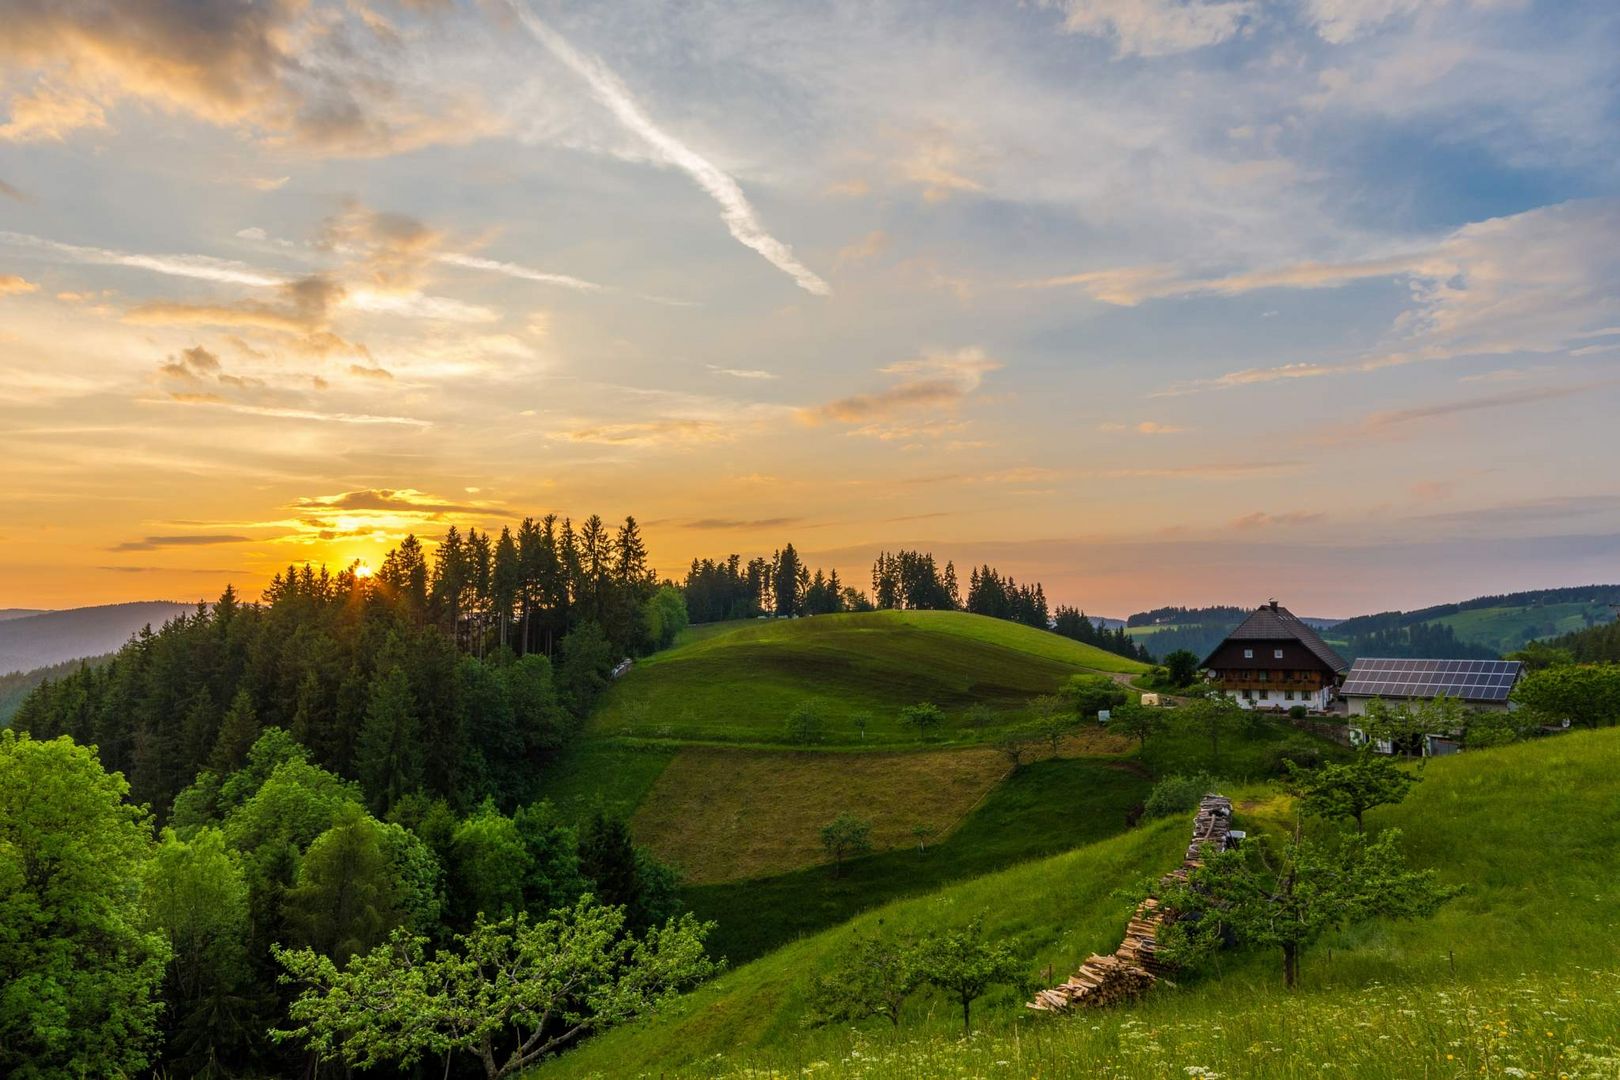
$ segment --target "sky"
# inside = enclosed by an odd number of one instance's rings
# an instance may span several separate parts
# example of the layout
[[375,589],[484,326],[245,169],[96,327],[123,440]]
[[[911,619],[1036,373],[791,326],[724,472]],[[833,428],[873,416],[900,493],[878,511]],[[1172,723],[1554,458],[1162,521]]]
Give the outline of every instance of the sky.
[[1620,6],[1606,0],[1055,0],[1022,3],[636,2],[518,0],[0,0],[0,608],[213,597],[230,581],[251,596],[285,564],[376,562],[397,539],[542,515],[638,517],[659,572],[678,577],[693,557],[766,554],[786,543],[859,584],[879,548],[915,547],[1044,582],[1049,599],[1115,617],[1160,604],[1283,602],[1305,615],[1342,616],[1525,588],[1620,580],[1620,79]]

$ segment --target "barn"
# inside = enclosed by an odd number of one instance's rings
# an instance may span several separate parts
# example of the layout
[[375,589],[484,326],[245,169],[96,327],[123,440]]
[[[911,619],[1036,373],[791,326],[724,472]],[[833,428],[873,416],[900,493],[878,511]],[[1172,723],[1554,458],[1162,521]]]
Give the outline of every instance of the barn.
[[1369,702],[1377,698],[1394,705],[1443,697],[1456,698],[1471,709],[1503,711],[1510,707],[1509,695],[1523,673],[1519,661],[1491,660],[1464,660],[1361,657],[1357,659],[1346,678],[1340,693],[1350,716],[1363,715]]

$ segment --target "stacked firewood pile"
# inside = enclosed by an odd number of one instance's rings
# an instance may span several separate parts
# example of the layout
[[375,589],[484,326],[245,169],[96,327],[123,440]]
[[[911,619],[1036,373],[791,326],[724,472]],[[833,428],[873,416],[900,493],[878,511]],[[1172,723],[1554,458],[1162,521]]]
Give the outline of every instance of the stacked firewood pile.
[[[1150,896],[1141,903],[1127,926],[1124,941],[1112,955],[1091,955],[1064,984],[1040,991],[1026,1007],[1043,1011],[1064,1011],[1073,1007],[1102,1007],[1137,999],[1170,970],[1170,965],[1157,955],[1157,931],[1165,916],[1156,898]],[[1215,794],[1203,797],[1194,822],[1193,837],[1182,864],[1162,881],[1185,880],[1190,872],[1202,864],[1204,850],[1212,844],[1217,852],[1227,846],[1231,817],[1231,800]]]

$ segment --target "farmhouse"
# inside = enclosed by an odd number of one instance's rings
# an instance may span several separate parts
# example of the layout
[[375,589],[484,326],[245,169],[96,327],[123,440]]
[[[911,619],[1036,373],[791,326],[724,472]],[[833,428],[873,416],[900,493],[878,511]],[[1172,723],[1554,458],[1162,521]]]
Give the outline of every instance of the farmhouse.
[[1358,658],[1347,676],[1340,694],[1351,716],[1363,715],[1369,702],[1376,698],[1393,704],[1434,699],[1443,696],[1457,699],[1474,710],[1504,711],[1510,708],[1509,695],[1523,672],[1519,661],[1382,658]]
[[1334,697],[1340,679],[1348,665],[1311,627],[1273,600],[1255,610],[1212,651],[1202,664],[1217,688],[1246,708],[1288,709],[1299,704],[1313,711],[1325,710]]

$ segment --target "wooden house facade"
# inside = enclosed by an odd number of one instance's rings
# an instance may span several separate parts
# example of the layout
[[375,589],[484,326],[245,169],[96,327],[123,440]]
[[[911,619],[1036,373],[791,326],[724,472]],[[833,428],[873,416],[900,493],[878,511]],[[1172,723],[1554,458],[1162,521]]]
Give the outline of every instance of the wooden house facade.
[[1255,610],[1205,658],[1202,665],[1215,687],[1247,708],[1288,709],[1299,704],[1312,711],[1324,711],[1333,700],[1348,665],[1312,628],[1273,600]]

